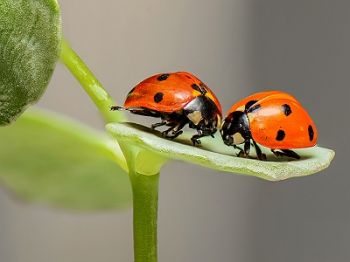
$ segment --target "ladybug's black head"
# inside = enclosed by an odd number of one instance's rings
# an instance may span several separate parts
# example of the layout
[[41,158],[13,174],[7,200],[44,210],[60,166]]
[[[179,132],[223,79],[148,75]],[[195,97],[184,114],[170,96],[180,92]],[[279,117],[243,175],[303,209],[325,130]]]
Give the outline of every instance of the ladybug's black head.
[[225,119],[220,130],[222,138],[225,144],[229,146],[234,145],[242,144],[246,140],[251,138],[251,136],[249,128],[249,121],[247,116],[245,112],[239,111],[235,111],[231,113],[230,113]]
[[197,97],[185,106],[184,111],[185,115],[186,115],[190,122],[190,127],[192,127],[202,131],[203,132],[209,134],[214,134],[217,130],[221,123],[221,112],[212,100],[206,96],[201,95]]

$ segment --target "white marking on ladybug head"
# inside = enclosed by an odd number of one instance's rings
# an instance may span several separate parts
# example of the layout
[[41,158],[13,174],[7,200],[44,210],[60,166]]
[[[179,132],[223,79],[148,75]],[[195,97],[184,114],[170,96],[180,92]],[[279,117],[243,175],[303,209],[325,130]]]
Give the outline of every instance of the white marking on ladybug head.
[[240,144],[242,144],[245,140],[242,135],[238,132],[237,131],[234,135],[233,133],[233,142],[235,145]]
[[191,122],[192,122],[196,125],[198,125],[201,120],[203,119],[202,115],[200,111],[195,111],[191,113],[187,115],[187,116]]

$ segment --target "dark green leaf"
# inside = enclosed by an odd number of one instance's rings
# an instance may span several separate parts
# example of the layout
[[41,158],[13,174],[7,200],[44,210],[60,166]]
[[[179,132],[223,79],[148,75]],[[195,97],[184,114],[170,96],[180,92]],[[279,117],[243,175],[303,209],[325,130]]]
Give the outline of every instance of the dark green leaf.
[[102,133],[97,132],[71,121],[61,118],[56,115],[31,110],[27,112],[12,125],[7,128],[0,129],[0,181],[8,188],[14,191],[21,199],[44,203],[65,208],[82,210],[118,208],[128,206],[131,200],[131,193],[128,175],[125,171],[125,161],[121,152],[114,140]]
[[61,21],[59,7],[56,0],[1,0],[0,3],[0,125],[5,125],[11,122],[24,111],[27,106],[35,102],[40,98],[49,82],[59,56],[61,39]]

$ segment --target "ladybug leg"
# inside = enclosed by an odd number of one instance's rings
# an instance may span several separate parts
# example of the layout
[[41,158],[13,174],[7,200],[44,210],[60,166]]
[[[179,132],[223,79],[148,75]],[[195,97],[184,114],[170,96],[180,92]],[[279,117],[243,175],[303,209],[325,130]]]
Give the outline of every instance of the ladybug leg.
[[163,137],[171,137],[171,135],[169,136],[169,134],[168,136],[169,132],[174,131],[172,130],[176,127],[176,123],[172,122],[168,123],[165,125],[170,126],[170,128],[162,132],[162,135]]
[[271,149],[271,150],[274,154],[274,155],[278,157],[285,156],[296,159],[300,159],[300,156],[298,154],[291,150],[287,149],[282,149],[279,151],[274,150],[276,149]]
[[239,153],[236,155],[239,156],[237,155],[241,153],[241,152],[244,153],[244,150],[238,146],[237,145],[233,145],[234,149],[238,149],[239,151]]
[[276,151],[276,149],[271,149],[272,153],[277,157],[283,157],[284,156],[283,152],[279,151]]
[[182,134],[183,132],[183,130],[180,130],[188,123],[185,121],[180,122],[177,126],[176,125],[172,131],[172,133],[171,137],[168,137],[173,139],[175,138]]
[[244,149],[242,149],[238,147],[237,148],[241,151],[236,155],[239,157],[243,157],[245,158],[249,156],[250,148],[250,142],[249,140],[245,140],[244,143]]
[[201,144],[201,140],[200,142],[199,138],[207,136],[211,136],[213,133],[213,131],[211,130],[205,130],[197,129],[197,134],[193,135],[191,139],[191,140],[193,144],[193,146],[199,145]]
[[287,156],[295,159],[300,159],[300,156],[295,152],[291,150],[286,149],[282,149],[284,150],[280,150]]
[[156,129],[158,127],[163,126],[167,124],[167,121],[161,121],[163,122],[156,123],[151,125],[152,130],[153,129]]
[[183,133],[183,131],[181,130],[173,130],[172,134],[167,136],[168,138],[173,139],[174,139]]
[[163,132],[162,133],[163,136],[167,138],[173,139],[177,137],[183,133],[183,131],[181,130],[187,123],[187,121],[180,121],[179,123],[173,122],[169,123],[165,123],[168,125],[172,125],[169,129]]
[[191,140],[193,144],[193,146],[200,145],[201,143],[202,142],[198,139],[203,136],[203,132],[201,130],[197,130],[198,133],[197,134],[192,136],[191,139]]
[[248,140],[245,140],[244,145],[244,157],[248,157],[250,152],[250,145],[251,147],[250,143],[250,139],[246,139]]
[[253,140],[253,145],[254,145],[257,156],[258,159],[261,160],[265,160],[267,159],[266,154],[262,153],[261,149],[253,139],[252,142]]
[[[183,133],[183,131],[181,130],[176,130],[173,128],[172,127],[169,131],[167,130],[162,133],[163,136],[170,139],[174,139]],[[169,133],[171,130],[172,132],[169,135]]]
[[249,155],[250,151],[250,140],[246,140],[244,143],[244,153],[246,157]]

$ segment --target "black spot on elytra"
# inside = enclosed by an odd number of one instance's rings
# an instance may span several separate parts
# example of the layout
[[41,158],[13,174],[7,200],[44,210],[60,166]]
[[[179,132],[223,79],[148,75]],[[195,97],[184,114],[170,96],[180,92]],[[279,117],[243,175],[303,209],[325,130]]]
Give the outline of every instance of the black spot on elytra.
[[201,92],[201,91],[200,87],[196,84],[192,84],[191,87],[195,90],[199,92]]
[[285,132],[284,131],[280,129],[280,131],[279,129],[276,136],[276,140],[278,141],[282,141],[285,137]]
[[292,113],[291,107],[287,104],[283,104],[285,105],[282,105],[282,110],[285,115],[288,116]]
[[245,106],[245,110],[249,113],[253,112],[259,109],[260,109],[261,105],[257,103],[257,100],[252,100],[248,102],[247,102]]
[[157,79],[158,81],[162,81],[167,80],[170,75],[171,74],[163,74],[157,77]]
[[251,100],[245,104],[245,110],[248,110],[251,106],[257,102],[257,100]]
[[196,84],[192,84],[191,87],[195,90],[199,92],[203,95],[204,95],[208,92],[207,91],[200,83],[200,86],[199,86]]
[[159,92],[155,94],[154,97],[154,101],[157,103],[161,102],[163,99],[164,94],[161,92]]
[[311,125],[309,125],[308,128],[309,140],[312,141],[314,137],[314,131]]
[[259,104],[255,104],[254,106],[250,107],[248,111],[251,112],[253,112],[259,109],[260,109],[261,105]]

